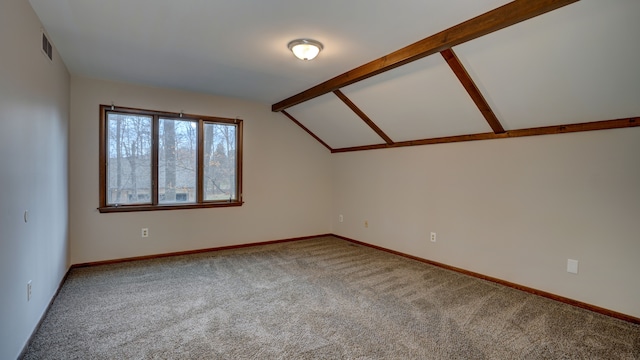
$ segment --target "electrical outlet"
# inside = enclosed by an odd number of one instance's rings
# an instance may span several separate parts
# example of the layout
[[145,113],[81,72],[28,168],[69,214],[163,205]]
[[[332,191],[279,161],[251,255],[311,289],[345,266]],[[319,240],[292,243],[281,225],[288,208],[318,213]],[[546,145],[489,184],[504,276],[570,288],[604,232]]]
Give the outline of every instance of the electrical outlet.
[[366,219],[364,222],[364,227],[367,228],[369,227],[368,221]]
[[149,236],[149,232],[148,228],[142,228],[141,231],[141,237],[145,238]]
[[344,218],[342,214],[340,214],[339,217],[339,221],[341,224],[344,220]]
[[567,262],[567,272],[575,274],[578,274],[578,260],[568,259]]
[[431,232],[430,235],[430,241],[432,242],[436,242],[436,234],[435,232]]
[[27,284],[27,301],[30,301],[32,294],[32,282],[30,279]]

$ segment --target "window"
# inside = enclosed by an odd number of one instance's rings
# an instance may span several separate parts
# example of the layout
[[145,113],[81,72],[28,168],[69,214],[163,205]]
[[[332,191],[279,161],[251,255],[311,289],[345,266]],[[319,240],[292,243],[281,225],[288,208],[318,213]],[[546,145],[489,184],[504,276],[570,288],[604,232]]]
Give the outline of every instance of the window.
[[100,105],[100,212],[140,211],[231,206],[242,206],[241,178],[242,162],[242,120],[171,113]]

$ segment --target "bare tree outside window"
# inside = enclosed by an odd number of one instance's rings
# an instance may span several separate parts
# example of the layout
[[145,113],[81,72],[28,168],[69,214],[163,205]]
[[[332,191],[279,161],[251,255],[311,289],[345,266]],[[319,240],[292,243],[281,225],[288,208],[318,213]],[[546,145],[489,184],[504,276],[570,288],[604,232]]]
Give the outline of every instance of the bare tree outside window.
[[242,168],[242,120],[162,112],[101,105],[100,130],[100,212],[140,211],[230,206],[242,206],[241,178]]
[[221,200],[234,198],[236,195],[235,180],[236,156],[236,127],[223,124],[205,123],[204,127],[205,131],[205,140],[204,187],[205,189],[204,200]]
[[197,122],[160,118],[159,150],[158,155],[159,203],[196,202],[197,174]]
[[107,199],[107,204],[112,205],[151,203],[151,133],[152,117],[117,113],[109,113],[107,121],[108,137],[108,167],[107,176],[108,180]]

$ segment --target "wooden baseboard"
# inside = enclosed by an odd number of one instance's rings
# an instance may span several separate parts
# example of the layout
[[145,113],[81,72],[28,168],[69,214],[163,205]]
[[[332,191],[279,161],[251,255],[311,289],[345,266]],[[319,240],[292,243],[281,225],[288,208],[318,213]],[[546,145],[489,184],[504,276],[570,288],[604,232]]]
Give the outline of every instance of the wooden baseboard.
[[332,236],[354,243],[390,253],[453,271],[509,287],[571,305],[632,323],[636,324],[640,324],[640,318],[586,303],[558,295],[500,279],[448,265],[393,250],[370,244],[338,235],[332,233]]
[[133,257],[124,258],[92,262],[73,264],[70,268],[78,268],[94,266],[114,264],[133,261],[154,259],[168,257],[185,255],[189,255],[207,252],[242,248],[273,244],[287,242],[303,240],[325,236],[331,236],[331,234],[322,234],[310,236],[300,237],[283,239],[252,243],[243,244],[209,248],[176,252]]
[[23,347],[17,359],[21,359],[23,358],[28,347],[32,341],[35,335],[41,326],[47,313],[48,313],[52,305],[60,292],[63,285],[66,281],[70,273],[71,267],[69,267],[63,277],[59,283],[56,291],[49,302],[45,310],[42,314],[37,324],[26,342]]

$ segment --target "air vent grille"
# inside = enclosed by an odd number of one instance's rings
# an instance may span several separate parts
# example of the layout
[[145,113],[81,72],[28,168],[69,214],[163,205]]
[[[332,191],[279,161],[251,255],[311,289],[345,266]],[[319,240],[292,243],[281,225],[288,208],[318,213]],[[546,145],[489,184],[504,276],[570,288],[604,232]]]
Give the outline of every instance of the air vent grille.
[[52,61],[53,54],[53,50],[52,45],[48,38],[47,37],[43,31],[42,36],[42,50],[44,54],[48,57],[48,59]]

